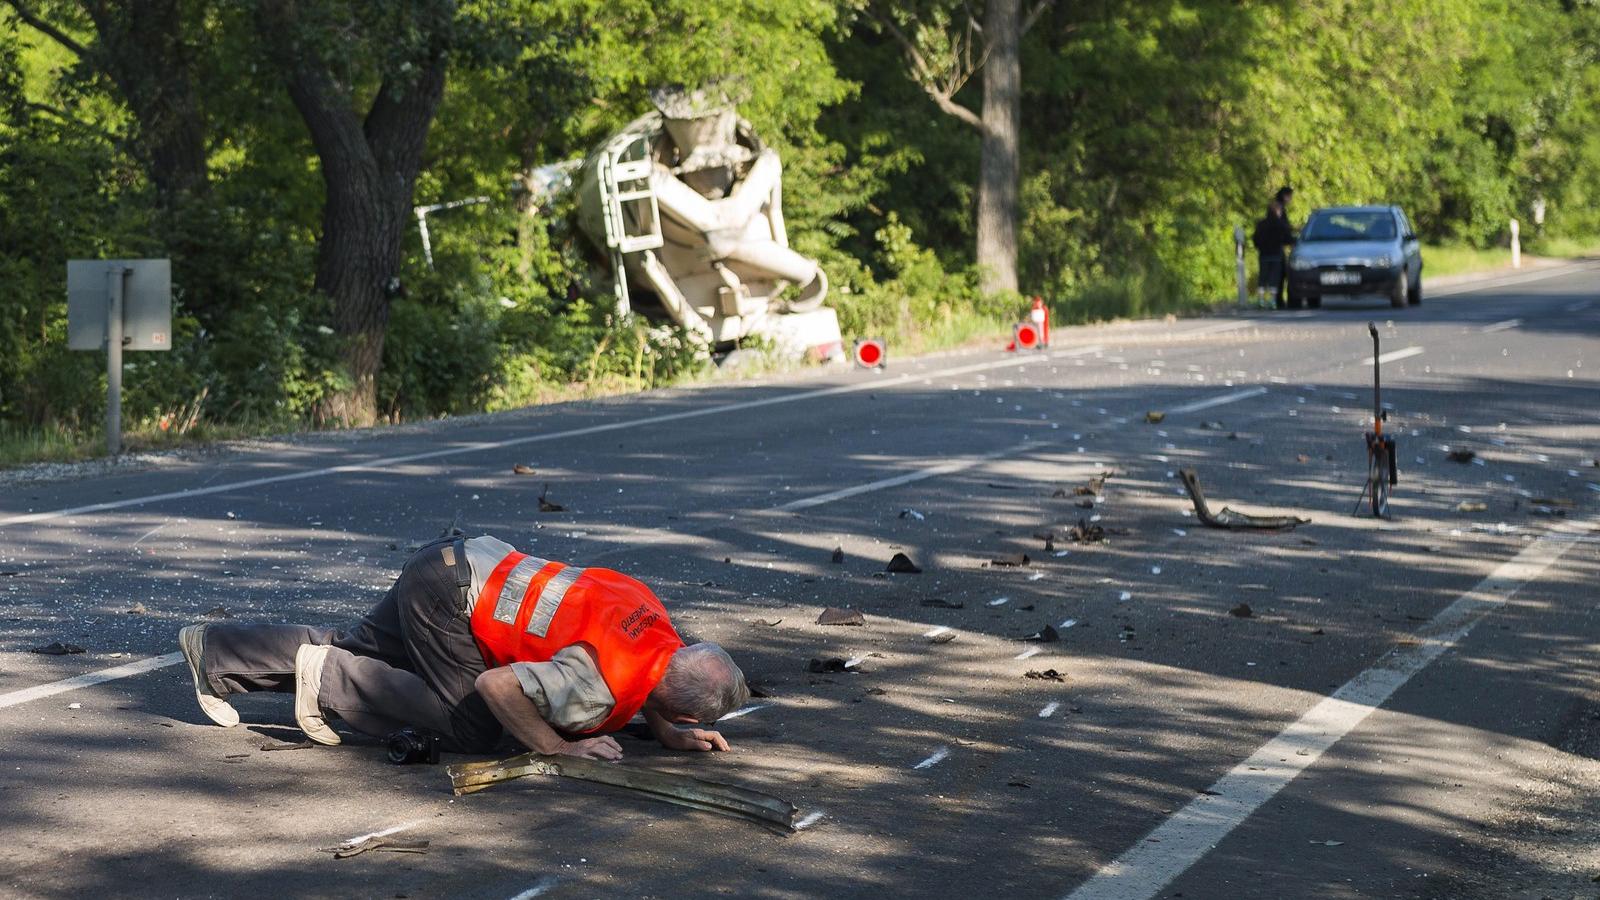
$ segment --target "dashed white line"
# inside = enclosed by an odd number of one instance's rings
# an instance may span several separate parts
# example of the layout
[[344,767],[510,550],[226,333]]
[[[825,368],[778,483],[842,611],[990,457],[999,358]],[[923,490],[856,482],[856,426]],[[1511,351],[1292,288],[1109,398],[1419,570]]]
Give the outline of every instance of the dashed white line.
[[1396,648],[1320,702],[1145,837],[1071,893],[1067,900],[1148,900],[1203,857],[1228,834],[1382,705],[1392,694],[1445,651],[1465,638],[1484,616],[1500,606],[1561,558],[1577,542],[1578,532],[1594,530],[1600,519],[1581,527],[1565,525],[1541,537],[1431,619],[1417,633],[1418,643]]
[[1215,325],[1188,330],[1181,333],[1179,337],[1196,337],[1213,335],[1255,326],[1259,324],[1251,319],[1220,323]]
[[1025,452],[1037,443],[1030,440],[1006,448],[937,465],[858,485],[792,501],[773,508],[775,512],[790,512],[803,510],[846,498],[958,472],[998,459]]
[[1522,324],[1523,320],[1519,318],[1513,318],[1488,325],[1481,328],[1479,333],[1495,333],[1513,329],[1518,327]]
[[1038,714],[1038,718],[1050,718],[1060,707],[1060,702],[1050,702],[1042,708]]
[[415,820],[388,828],[354,837],[343,842],[343,846],[352,847],[370,839],[383,837],[405,831],[422,824],[422,820]]
[[1199,411],[1229,404],[1262,395],[1269,391],[1264,387],[1254,387],[1175,407],[1167,411],[1170,415],[1182,414]]
[[1042,652],[1042,648],[1034,647],[1017,654],[1014,658],[1016,660],[1024,660],[1040,654]]
[[948,747],[940,747],[938,750],[911,768],[916,770],[927,769],[937,764],[945,759],[949,756],[950,752]]
[[124,678],[173,665],[183,661],[182,653],[174,652],[72,677],[54,682],[23,689],[0,695],[0,708],[6,708],[49,696]]
[[[1414,345],[1398,350],[1389,352],[1376,357],[1376,362],[1380,365],[1416,356],[1425,352],[1423,346]],[[1360,364],[1365,365],[1374,365],[1374,357],[1367,357]]]

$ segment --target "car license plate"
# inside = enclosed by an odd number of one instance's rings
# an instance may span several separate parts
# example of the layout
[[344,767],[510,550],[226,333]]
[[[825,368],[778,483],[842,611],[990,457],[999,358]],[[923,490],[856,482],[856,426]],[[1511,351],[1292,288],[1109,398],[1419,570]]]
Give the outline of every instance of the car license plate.
[[1324,285],[1342,285],[1359,284],[1361,280],[1361,274],[1357,272],[1335,271],[1329,271],[1320,273],[1320,283]]

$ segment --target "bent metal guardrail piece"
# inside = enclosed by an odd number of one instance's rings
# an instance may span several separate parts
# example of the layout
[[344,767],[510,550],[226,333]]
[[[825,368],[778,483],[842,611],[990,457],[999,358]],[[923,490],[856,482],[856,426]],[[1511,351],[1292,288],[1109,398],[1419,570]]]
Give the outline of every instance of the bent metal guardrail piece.
[[1291,529],[1310,523],[1310,519],[1293,516],[1259,516],[1238,512],[1225,507],[1219,513],[1212,513],[1201,489],[1196,471],[1192,468],[1182,468],[1179,473],[1192,501],[1197,518],[1205,525],[1216,528],[1276,530]]
[[531,775],[553,775],[600,783],[636,791],[657,800],[754,822],[784,833],[793,832],[797,808],[786,801],[758,791],[681,775],[571,756],[550,756],[529,753],[503,760],[460,764],[447,768],[456,796],[476,792],[497,783]]

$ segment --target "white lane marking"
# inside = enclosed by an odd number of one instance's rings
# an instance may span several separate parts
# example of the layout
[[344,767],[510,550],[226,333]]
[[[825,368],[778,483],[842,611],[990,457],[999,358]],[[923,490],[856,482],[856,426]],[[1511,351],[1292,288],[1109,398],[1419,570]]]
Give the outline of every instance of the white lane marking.
[[993,600],[989,601],[987,605],[993,607],[1003,605],[1009,602],[1010,598],[1008,597],[1000,597]]
[[950,752],[948,747],[941,747],[937,750],[912,768],[918,770],[929,768],[937,764],[945,759],[949,756]]
[[1439,297],[1516,285],[1574,274],[1591,270],[1588,265],[1579,264],[1575,265],[1560,265],[1523,274],[1519,274],[1483,282],[1471,282],[1455,285],[1434,287],[1424,283],[1425,290],[1430,296]]
[[1060,702],[1050,702],[1039,711],[1038,717],[1042,719],[1051,717],[1060,707]]
[[1024,452],[1035,446],[1036,442],[1029,440],[1006,448],[941,464],[862,484],[792,501],[772,508],[776,512],[792,512],[811,508],[841,499],[963,471],[997,459]]
[[173,665],[183,661],[182,652],[174,652],[68,678],[54,682],[23,689],[0,695],[0,708],[6,708],[49,696],[124,678]]
[[[1578,529],[1568,525],[1548,532],[1429,620],[1417,632],[1418,644],[1397,647],[1317,704],[1193,800],[1070,894],[1067,900],[1149,900],[1213,849],[1227,834],[1268,801],[1384,703],[1392,694],[1449,648],[1464,639],[1483,617],[1504,604],[1525,585],[1537,578],[1575,544]],[[1582,528],[1589,531],[1600,525],[1595,519]]]
[[347,839],[341,846],[352,847],[370,839],[383,837],[405,831],[422,824],[422,820],[415,820],[410,822]]
[[[40,522],[68,516],[119,509],[176,499],[188,499],[270,485],[313,479],[331,475],[388,469],[403,464],[485,451],[639,428],[671,422],[699,418],[869,390],[879,390],[912,382],[1046,362],[1049,356],[1010,356],[1005,360],[980,363],[932,372],[909,373],[881,381],[866,381],[780,396],[736,402],[597,425],[494,441],[480,442],[357,463],[256,478],[206,487],[187,489],[61,509],[15,515],[0,519],[0,526]],[[1093,348],[1081,348],[1077,353],[1090,352]]]
[[807,814],[794,824],[794,828],[798,831],[810,827],[822,819],[824,815],[824,811],[820,810],[816,810]]
[[554,876],[546,876],[527,889],[510,898],[510,900],[531,900],[546,893],[558,883],[558,879]]
[[1101,345],[1095,344],[1049,354],[1049,359],[1055,359],[1070,358],[1098,353],[1104,349]]
[[1166,412],[1170,415],[1175,415],[1199,411],[1229,404],[1262,395],[1268,392],[1267,388],[1258,386],[1175,407]]
[[[1424,350],[1423,346],[1414,345],[1405,348],[1380,355],[1376,359],[1377,364],[1385,364],[1423,354]],[[1373,357],[1367,357],[1360,364],[1365,365],[1371,365],[1375,362]]]
[[1587,309],[1592,305],[1592,301],[1587,300],[1567,305],[1563,308],[1565,312],[1574,313],[1583,311]]
[[1014,659],[1019,660],[1023,660],[1031,658],[1041,653],[1043,648],[1034,647],[1017,654]]
[[1260,323],[1249,320],[1242,320],[1238,321],[1228,322],[1181,332],[1179,336],[1184,337],[1191,337],[1206,336],[1255,326]]
[[951,630],[948,626],[938,626],[924,633],[923,637],[928,638],[936,637]]
[[1495,333],[1516,328],[1522,324],[1523,320],[1519,318],[1513,318],[1488,325],[1481,328],[1479,333]]
[[758,704],[750,706],[726,714],[718,721],[725,721],[731,719],[738,718],[756,711],[770,707],[773,704]]

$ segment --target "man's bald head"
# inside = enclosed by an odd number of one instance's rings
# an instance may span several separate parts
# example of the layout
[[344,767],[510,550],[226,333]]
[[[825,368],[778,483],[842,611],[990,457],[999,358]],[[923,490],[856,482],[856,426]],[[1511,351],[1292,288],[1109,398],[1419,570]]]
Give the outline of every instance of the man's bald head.
[[673,654],[661,681],[652,692],[651,698],[670,715],[687,715],[702,723],[711,723],[742,705],[750,697],[742,671],[717,643],[703,642],[681,648]]

